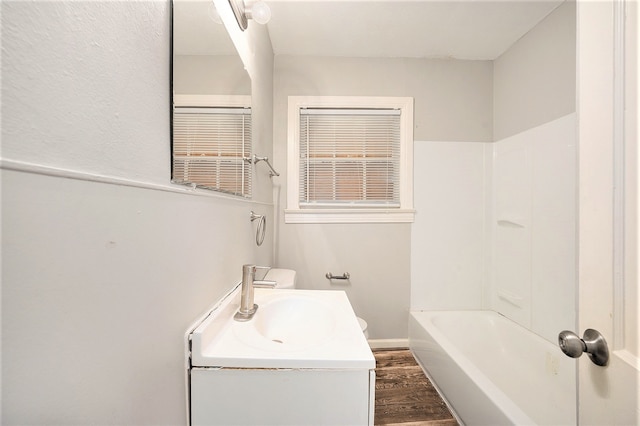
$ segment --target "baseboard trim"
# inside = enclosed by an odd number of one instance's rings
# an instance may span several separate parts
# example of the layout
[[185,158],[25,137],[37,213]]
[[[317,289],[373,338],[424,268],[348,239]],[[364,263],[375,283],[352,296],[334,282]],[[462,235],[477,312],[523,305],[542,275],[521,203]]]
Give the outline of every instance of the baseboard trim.
[[409,342],[408,337],[404,339],[369,339],[368,342],[371,349],[377,349],[398,348],[409,348]]

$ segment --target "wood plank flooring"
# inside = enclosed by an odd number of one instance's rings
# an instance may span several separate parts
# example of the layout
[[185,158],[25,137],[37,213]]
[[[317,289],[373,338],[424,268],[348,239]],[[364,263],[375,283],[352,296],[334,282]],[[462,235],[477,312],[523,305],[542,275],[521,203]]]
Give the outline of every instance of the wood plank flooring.
[[373,351],[376,361],[375,412],[374,425],[423,426],[453,426],[458,424],[446,405],[428,379],[408,349],[387,349]]

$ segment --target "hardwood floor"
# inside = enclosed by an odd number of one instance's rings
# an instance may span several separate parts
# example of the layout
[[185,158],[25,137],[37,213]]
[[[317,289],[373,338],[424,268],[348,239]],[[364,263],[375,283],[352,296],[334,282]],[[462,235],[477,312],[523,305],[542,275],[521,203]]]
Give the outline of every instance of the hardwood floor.
[[425,426],[452,426],[458,424],[446,405],[427,378],[409,350],[405,349],[373,350],[376,361],[375,412],[374,425]]

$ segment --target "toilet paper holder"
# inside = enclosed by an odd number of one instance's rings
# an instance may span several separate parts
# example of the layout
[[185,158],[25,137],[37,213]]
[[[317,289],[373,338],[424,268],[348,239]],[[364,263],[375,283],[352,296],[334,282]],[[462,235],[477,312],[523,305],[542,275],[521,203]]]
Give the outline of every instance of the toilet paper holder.
[[330,272],[327,272],[325,275],[326,278],[330,280],[349,280],[350,278],[350,274],[347,272],[346,272],[341,275],[335,275]]

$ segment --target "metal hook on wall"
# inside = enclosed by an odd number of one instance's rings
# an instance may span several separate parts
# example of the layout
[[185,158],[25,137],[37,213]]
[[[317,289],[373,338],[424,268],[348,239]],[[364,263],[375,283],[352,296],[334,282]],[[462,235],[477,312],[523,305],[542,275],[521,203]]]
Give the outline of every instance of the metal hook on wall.
[[266,231],[266,216],[258,214],[251,210],[250,218],[251,222],[258,220],[258,223],[256,231],[256,237],[255,241],[258,246],[261,246],[264,240],[265,235]]

